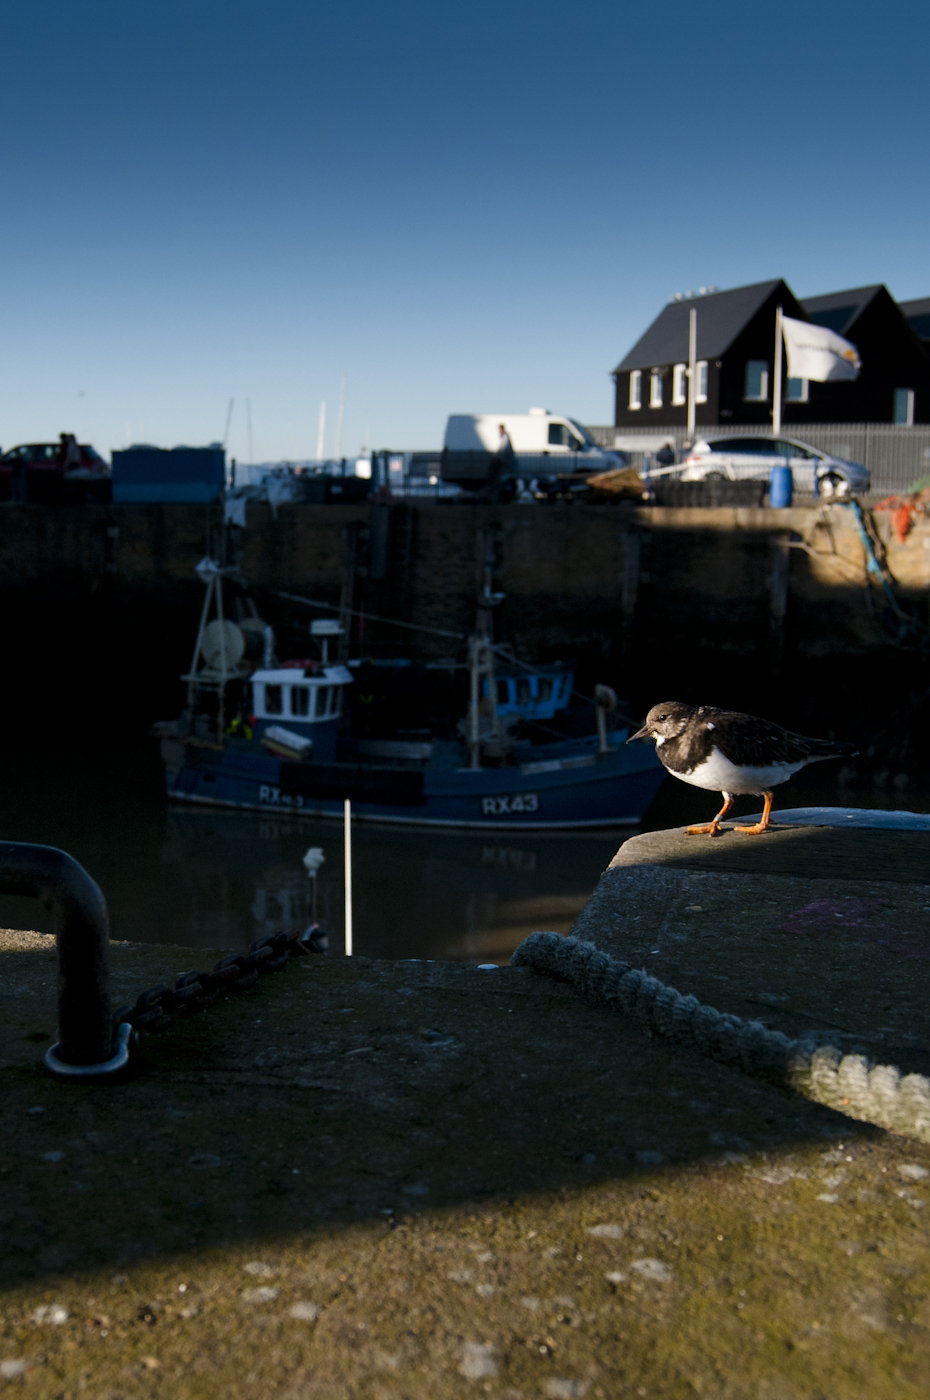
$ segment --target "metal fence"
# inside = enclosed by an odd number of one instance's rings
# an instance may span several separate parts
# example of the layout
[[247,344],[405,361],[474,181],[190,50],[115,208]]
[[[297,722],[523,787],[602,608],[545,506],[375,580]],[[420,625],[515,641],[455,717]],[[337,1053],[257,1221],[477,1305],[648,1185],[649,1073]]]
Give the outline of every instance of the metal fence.
[[[826,452],[863,464],[871,473],[873,493],[883,494],[904,490],[920,478],[930,474],[930,425],[909,426],[885,424],[843,423],[839,424],[784,425],[783,434]],[[685,427],[657,427],[644,425],[642,429],[610,426],[590,426],[587,430],[598,444],[611,449],[621,447],[631,455],[633,465],[641,469],[645,457],[667,442],[680,452],[688,436]],[[771,435],[771,428],[764,425],[735,425],[698,428],[698,435],[710,437]],[[642,440],[641,449],[633,445]]]

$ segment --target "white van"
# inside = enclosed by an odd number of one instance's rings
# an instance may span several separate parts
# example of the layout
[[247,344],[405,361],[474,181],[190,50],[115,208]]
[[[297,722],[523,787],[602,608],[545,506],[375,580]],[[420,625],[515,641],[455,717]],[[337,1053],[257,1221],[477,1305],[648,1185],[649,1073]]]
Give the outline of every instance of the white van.
[[[442,479],[469,492],[491,489],[495,500],[502,503],[514,498],[521,484],[538,499],[555,499],[584,491],[584,475],[601,472],[626,464],[620,455],[600,448],[578,421],[535,408],[524,414],[451,415],[447,422],[441,466]],[[500,428],[504,428],[513,453],[496,479],[492,466],[504,441]]]
[[571,462],[552,463],[554,469],[609,470],[621,464],[617,454],[600,448],[580,423],[565,416],[554,415],[541,408],[533,408],[524,414],[503,413],[495,414],[451,415],[448,420],[444,438],[444,447],[451,452],[497,452],[501,441],[500,426],[504,426],[514,452],[518,456],[572,458]]

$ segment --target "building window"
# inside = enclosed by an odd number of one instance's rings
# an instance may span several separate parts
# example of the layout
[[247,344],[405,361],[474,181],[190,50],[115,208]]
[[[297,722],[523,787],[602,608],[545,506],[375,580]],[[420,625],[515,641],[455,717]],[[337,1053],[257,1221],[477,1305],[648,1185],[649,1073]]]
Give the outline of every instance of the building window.
[[661,370],[657,369],[653,369],[650,378],[650,408],[661,408],[663,404],[663,380]]
[[744,401],[765,401],[768,397],[768,366],[766,361],[750,361],[746,363]]
[[914,404],[915,394],[913,389],[901,388],[896,388],[894,392],[893,424],[911,426],[914,421]]
[[673,373],[673,390],[672,403],[676,406],[687,404],[688,390],[687,365],[680,363],[674,366]]
[[628,408],[635,410],[641,409],[642,404],[642,374],[640,370],[635,370],[630,373],[629,392],[629,399]]
[[296,685],[291,687],[291,699],[290,708],[292,716],[303,717],[309,715],[309,704],[310,690],[309,686]]
[[264,689],[265,713],[268,715],[278,715],[283,713],[283,694],[281,685],[275,685],[267,684]]
[[786,398],[788,402],[807,403],[809,399],[809,380],[802,378],[788,378],[786,386]]
[[695,367],[696,373],[696,391],[695,402],[700,404],[707,402],[708,392],[708,362],[702,360],[697,362]]

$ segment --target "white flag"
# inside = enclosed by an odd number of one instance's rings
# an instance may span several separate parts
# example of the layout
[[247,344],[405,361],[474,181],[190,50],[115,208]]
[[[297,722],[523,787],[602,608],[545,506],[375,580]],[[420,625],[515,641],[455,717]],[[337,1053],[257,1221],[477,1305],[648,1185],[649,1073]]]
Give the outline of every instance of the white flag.
[[861,364],[857,347],[827,328],[783,316],[782,321],[789,378],[805,379],[820,382],[857,379]]

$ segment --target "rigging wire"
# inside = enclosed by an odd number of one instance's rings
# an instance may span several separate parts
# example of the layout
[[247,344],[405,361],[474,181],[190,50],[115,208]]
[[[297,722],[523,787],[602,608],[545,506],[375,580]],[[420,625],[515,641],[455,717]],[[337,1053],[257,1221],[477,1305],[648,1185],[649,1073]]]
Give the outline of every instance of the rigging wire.
[[379,622],[410,630],[414,630],[463,641],[467,640],[466,634],[401,621],[380,616],[367,612],[340,607],[336,604],[314,600],[271,588],[270,592],[276,596],[312,607],[350,616],[363,617],[368,621]]

